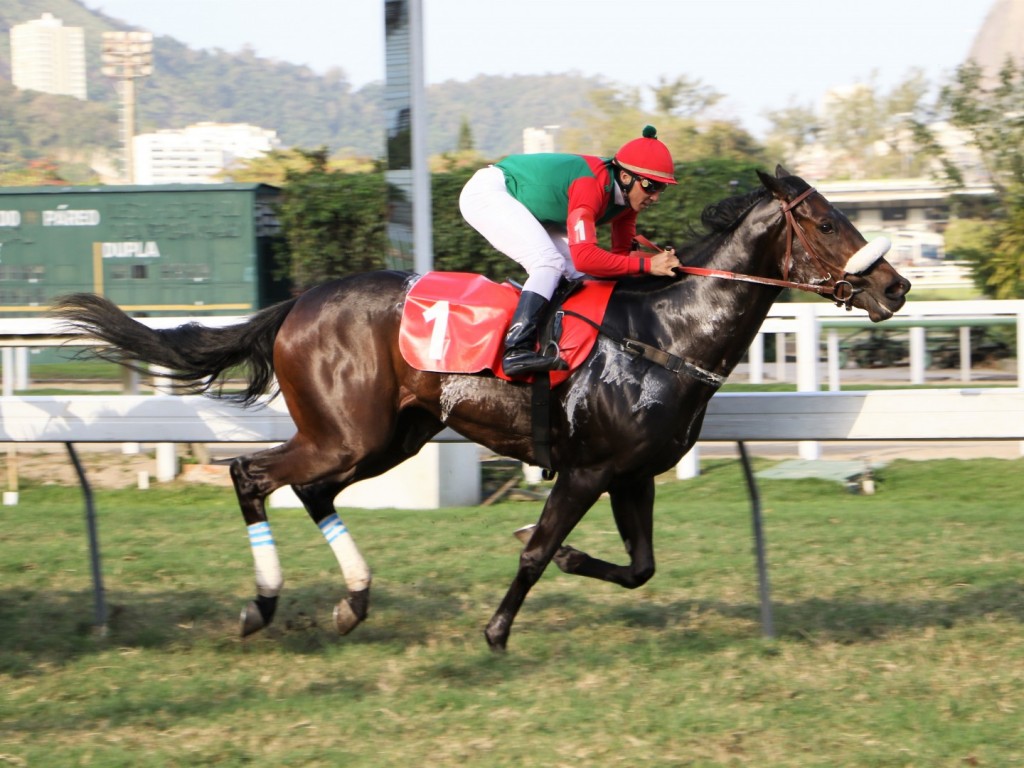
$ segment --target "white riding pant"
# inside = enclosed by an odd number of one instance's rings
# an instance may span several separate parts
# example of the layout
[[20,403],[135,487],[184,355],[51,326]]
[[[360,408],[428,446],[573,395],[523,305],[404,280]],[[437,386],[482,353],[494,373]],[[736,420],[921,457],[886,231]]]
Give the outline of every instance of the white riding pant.
[[459,199],[460,210],[465,220],[495,248],[520,264],[529,274],[523,288],[550,300],[563,274],[572,280],[584,274],[575,269],[570,257],[567,235],[564,230],[546,227],[521,203],[509,194],[506,188],[504,175],[500,168],[489,166],[476,172],[464,186]]

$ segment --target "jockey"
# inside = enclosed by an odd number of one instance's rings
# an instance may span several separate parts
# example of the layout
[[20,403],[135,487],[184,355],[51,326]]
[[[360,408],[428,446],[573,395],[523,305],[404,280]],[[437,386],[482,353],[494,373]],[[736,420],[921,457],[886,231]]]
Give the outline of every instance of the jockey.
[[[650,255],[631,250],[636,232],[636,214],[657,202],[666,185],[675,184],[673,160],[667,147],[657,138],[654,126],[645,126],[642,137],[626,143],[612,158],[554,153],[513,155],[474,173],[460,194],[460,210],[466,221],[500,251],[523,266],[528,276],[504,341],[503,371],[511,378],[564,366],[558,356],[546,356],[537,351],[538,325],[562,276],[573,279],[587,275],[604,279],[647,274],[671,276],[680,263],[671,249]],[[605,224],[611,225],[611,251],[598,246],[596,227]]]

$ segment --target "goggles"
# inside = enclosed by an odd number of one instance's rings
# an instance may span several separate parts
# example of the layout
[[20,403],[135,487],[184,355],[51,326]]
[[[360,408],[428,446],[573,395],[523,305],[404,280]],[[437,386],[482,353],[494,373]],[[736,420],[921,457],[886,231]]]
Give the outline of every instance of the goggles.
[[660,192],[666,188],[667,184],[663,182],[656,181],[634,174],[633,177],[637,183],[638,182],[645,194],[652,196]]

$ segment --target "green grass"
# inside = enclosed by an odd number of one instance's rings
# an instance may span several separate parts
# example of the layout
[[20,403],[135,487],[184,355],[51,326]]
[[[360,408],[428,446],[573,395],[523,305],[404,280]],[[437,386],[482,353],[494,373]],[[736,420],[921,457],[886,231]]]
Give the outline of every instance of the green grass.
[[[533,501],[434,511],[342,511],[376,574],[370,620],[343,639],[330,630],[330,609],[345,592],[336,564],[317,530],[299,510],[271,513],[287,583],[275,625],[245,642],[236,637],[238,612],[253,595],[252,564],[243,523],[229,489],[171,487],[96,492],[104,570],[112,616],[106,639],[91,635],[92,598],[80,492],[73,488],[24,486],[19,505],[0,511],[0,764],[36,766],[829,766],[1010,766],[1024,764],[1024,632],[1024,490],[1021,460],[894,462],[877,472],[875,496],[857,496],[824,481],[760,481],[778,639],[761,639],[748,501],[737,462],[708,462],[700,479],[660,485],[656,514],[657,576],[635,592],[549,570],[525,602],[504,656],[489,652],[481,633],[514,573],[518,547],[510,532],[537,517]],[[573,545],[617,561],[624,557],[606,502],[601,501],[571,536]]]

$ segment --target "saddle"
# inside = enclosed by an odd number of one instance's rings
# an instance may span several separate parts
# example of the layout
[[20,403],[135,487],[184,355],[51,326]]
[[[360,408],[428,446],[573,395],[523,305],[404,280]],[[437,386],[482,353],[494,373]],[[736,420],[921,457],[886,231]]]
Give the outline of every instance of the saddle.
[[[398,345],[406,362],[418,370],[445,373],[488,373],[512,382],[502,369],[503,339],[519,297],[521,288],[510,282],[498,284],[481,275],[471,273],[429,272],[418,279],[408,293],[403,309]],[[614,281],[593,280],[563,281],[550,302],[547,316],[541,326],[540,347],[546,353],[557,354],[565,361],[567,369],[549,372],[551,388],[560,384],[586,359],[596,342],[597,328],[602,322],[610,295],[615,286]]]
[[[443,373],[490,374],[512,382],[502,369],[503,340],[521,291],[520,287],[509,282],[498,284],[483,276],[471,273],[430,272],[420,277],[407,294],[400,325],[399,346],[404,359],[415,369]],[[615,282],[596,280],[562,281],[553,296],[539,334],[539,347],[547,354],[558,354],[566,364],[565,370],[538,373],[527,379],[532,389],[531,406],[534,459],[545,471],[545,477],[552,477],[550,443],[550,390],[564,381],[589,355],[594,346]]]

